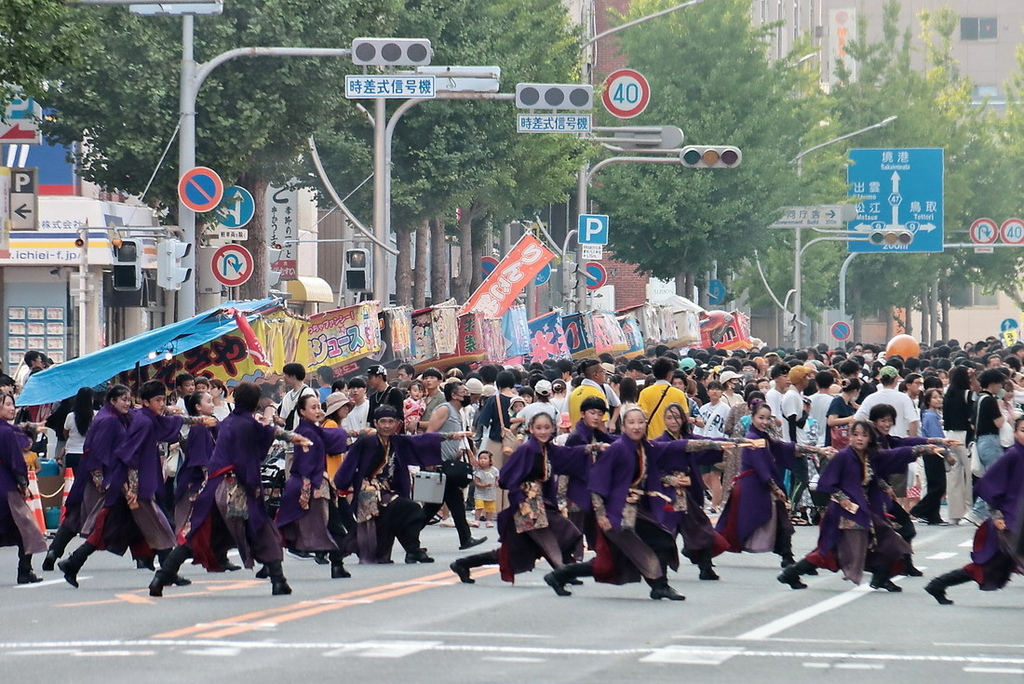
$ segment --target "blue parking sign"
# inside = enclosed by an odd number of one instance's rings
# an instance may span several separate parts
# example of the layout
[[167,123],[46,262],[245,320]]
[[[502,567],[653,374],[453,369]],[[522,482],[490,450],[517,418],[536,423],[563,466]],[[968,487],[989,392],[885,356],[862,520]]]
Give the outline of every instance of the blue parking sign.
[[580,214],[578,220],[578,227],[577,238],[580,245],[607,245],[609,232],[609,217],[606,215],[598,215]]

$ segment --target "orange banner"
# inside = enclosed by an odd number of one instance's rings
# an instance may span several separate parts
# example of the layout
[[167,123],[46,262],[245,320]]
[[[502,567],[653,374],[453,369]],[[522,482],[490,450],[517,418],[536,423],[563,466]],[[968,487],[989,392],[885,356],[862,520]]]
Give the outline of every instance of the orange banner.
[[512,305],[517,297],[555,255],[531,234],[526,234],[512,248],[469,299],[459,312],[461,314],[477,311],[488,317],[495,318],[502,316]]

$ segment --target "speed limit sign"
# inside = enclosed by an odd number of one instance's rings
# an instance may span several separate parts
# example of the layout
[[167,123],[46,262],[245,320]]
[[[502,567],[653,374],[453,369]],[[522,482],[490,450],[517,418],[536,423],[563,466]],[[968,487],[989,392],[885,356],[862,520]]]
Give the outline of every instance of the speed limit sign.
[[620,69],[610,74],[604,82],[603,102],[608,112],[618,118],[626,119],[635,117],[642,113],[649,104],[651,92],[649,83],[643,75],[632,69]]
[[1019,218],[1010,218],[1002,223],[1000,229],[1000,236],[1003,242],[1007,244],[1016,245],[1024,244],[1024,222]]

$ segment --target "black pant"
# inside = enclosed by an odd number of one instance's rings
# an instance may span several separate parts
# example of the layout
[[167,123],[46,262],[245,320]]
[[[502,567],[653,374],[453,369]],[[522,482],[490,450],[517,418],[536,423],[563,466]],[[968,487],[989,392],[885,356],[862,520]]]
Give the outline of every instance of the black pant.
[[466,509],[465,500],[462,489],[453,485],[450,480],[446,478],[442,504],[423,504],[424,525],[441,509],[442,505],[447,505],[449,512],[459,536],[460,545],[465,545],[471,537],[471,532],[466,516]]
[[941,502],[946,492],[946,481],[945,462],[943,457],[935,455],[925,455],[923,461],[927,491],[926,495],[911,509],[911,515],[925,520],[930,523],[936,523],[941,522],[940,509]]

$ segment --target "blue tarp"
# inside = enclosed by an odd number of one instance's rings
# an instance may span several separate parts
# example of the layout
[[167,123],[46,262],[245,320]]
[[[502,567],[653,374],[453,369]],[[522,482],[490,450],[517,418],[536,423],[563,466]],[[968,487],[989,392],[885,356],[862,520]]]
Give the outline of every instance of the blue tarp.
[[238,309],[250,319],[267,310],[276,308],[281,304],[277,299],[269,298],[264,300],[226,303],[220,307],[199,314],[192,318],[140,334],[82,357],[55,366],[30,376],[17,400],[18,406],[31,406],[56,402],[75,395],[80,387],[97,387],[122,372],[155,362],[151,354],[163,355],[168,352],[177,355],[234,331],[236,327],[234,317],[224,313],[228,309]]

